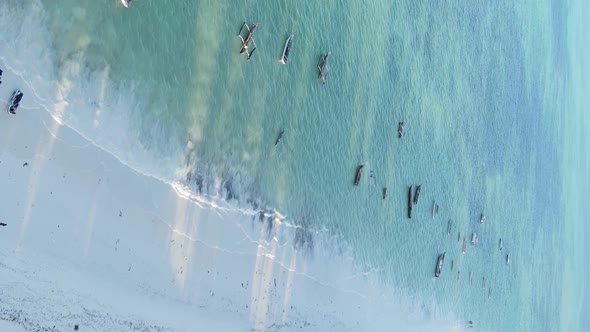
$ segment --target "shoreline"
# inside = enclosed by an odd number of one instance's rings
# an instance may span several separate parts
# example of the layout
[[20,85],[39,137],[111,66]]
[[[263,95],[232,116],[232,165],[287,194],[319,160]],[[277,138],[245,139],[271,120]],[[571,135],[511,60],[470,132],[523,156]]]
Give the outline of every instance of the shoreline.
[[[128,325],[148,327],[160,331],[192,330],[196,326],[206,326],[210,329],[239,330],[249,328],[286,331],[306,328],[310,330],[376,328],[385,323],[412,329],[440,326],[410,318],[393,302],[384,298],[375,276],[354,271],[353,264],[337,257],[330,261],[324,257],[308,258],[294,250],[291,240],[279,243],[275,235],[281,232],[281,223],[276,223],[269,241],[266,227],[239,211],[198,205],[180,195],[175,188],[152,177],[140,174],[65,126],[59,125],[42,107],[35,107],[34,95],[24,87],[25,96],[17,114],[11,117],[3,111],[0,116],[0,162],[2,197],[6,209],[0,219],[8,225],[0,229],[1,275],[0,321],[9,321],[17,315],[20,326],[26,329],[36,325],[50,329],[54,324],[57,330],[68,330],[78,323],[83,331],[127,329]],[[23,84],[13,73],[5,70],[0,91],[3,97],[10,88],[6,85]]]

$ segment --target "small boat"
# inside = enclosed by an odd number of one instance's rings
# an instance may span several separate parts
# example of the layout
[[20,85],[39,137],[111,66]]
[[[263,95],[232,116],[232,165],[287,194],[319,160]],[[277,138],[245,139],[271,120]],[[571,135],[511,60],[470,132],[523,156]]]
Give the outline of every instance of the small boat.
[[325,56],[323,55],[320,56],[320,64],[318,64],[319,73],[319,77],[323,84],[327,83],[326,82],[329,69],[328,62],[329,58],[331,54],[330,50]]
[[8,113],[12,114],[16,114],[16,110],[17,110],[19,106],[23,96],[23,94],[20,90],[16,89],[13,93],[9,102],[8,111]]
[[447,230],[447,236],[450,236],[452,228],[452,220],[450,220],[448,221]]
[[486,281],[485,277],[482,277],[482,288],[485,288],[486,282]]
[[438,206],[435,201],[433,201],[432,214],[432,219],[436,219],[435,218],[438,213]]
[[421,189],[421,185],[417,185],[415,191],[415,193],[413,199],[413,203],[415,206],[418,202],[419,197]]
[[457,240],[459,242],[461,238],[461,234],[459,230]]
[[386,199],[388,195],[388,191],[387,187],[384,187],[383,190],[382,194],[383,196],[384,201]]
[[361,166],[358,166],[355,178],[354,185],[357,186],[358,186],[359,183],[363,174],[364,169],[364,165],[359,165]]
[[442,271],[443,266],[446,253],[447,252],[443,252],[443,253],[439,255],[435,271],[435,277],[439,277]]
[[503,247],[503,243],[501,237],[499,240],[499,250],[502,251]]
[[482,213],[480,216],[480,224],[483,224],[485,222],[486,218],[484,214]]
[[461,277],[461,271],[459,270],[457,274],[457,280],[459,281]]
[[[254,24],[251,29],[245,21],[239,30],[238,37],[242,40],[242,45],[239,52],[241,54],[246,54],[248,62],[250,60],[257,47],[254,39],[254,35],[257,30],[259,23]],[[250,50],[250,44],[254,47]],[[244,33],[244,27],[247,33]],[[244,38],[243,33],[245,36]]]
[[466,240],[467,239],[463,238],[462,250],[462,254],[466,254]]
[[284,135],[284,131],[281,131],[279,135],[276,140],[274,145],[276,146],[280,143],[283,138]]
[[288,60],[289,55],[293,42],[294,35],[292,33],[287,40],[285,44],[281,59],[282,60],[280,60],[282,64],[286,64]]
[[408,191],[408,208],[407,213],[408,219],[411,219],[412,211],[412,187],[414,186],[410,185]]
[[476,233],[474,232],[472,236],[471,243],[473,245],[474,245],[478,242],[478,238]]
[[510,256],[509,252],[506,256],[506,265],[509,265],[510,263]]
[[470,285],[472,284],[473,274],[473,273],[471,270],[469,273],[469,279]]
[[404,121],[400,121],[398,124],[398,138],[403,138],[403,137],[405,133]]
[[132,0],[121,0],[122,3],[125,8],[129,8],[131,4],[134,1]]
[[488,292],[488,298],[490,298],[492,294],[492,289],[493,288],[489,287]]

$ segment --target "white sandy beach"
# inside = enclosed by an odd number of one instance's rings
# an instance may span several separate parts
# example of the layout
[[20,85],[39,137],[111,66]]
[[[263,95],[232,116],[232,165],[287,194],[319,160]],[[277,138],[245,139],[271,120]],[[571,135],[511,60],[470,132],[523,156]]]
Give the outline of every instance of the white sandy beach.
[[[395,305],[389,294],[381,290],[374,274],[358,272],[351,262],[341,257],[329,257],[329,252],[317,244],[312,259],[297,253],[279,225],[270,232],[249,214],[215,204],[188,200],[174,186],[135,171],[65,126],[60,125],[40,106],[22,78],[7,70],[5,64],[0,61],[4,73],[0,90],[0,198],[3,202],[0,221],[8,225],[0,228],[0,328],[4,331],[70,331],[78,323],[80,331],[247,331],[292,331],[301,329],[310,331],[385,330],[440,330],[440,325],[419,320]],[[7,115],[4,108],[13,89],[19,87],[25,94],[16,116]]]

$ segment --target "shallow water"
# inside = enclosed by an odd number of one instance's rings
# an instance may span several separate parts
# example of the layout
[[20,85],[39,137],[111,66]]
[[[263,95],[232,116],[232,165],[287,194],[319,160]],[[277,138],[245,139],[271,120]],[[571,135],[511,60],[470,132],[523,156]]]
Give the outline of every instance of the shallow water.
[[[545,259],[537,252],[559,252],[564,211],[561,196],[560,134],[551,123],[564,108],[569,67],[565,36],[567,9],[554,2],[501,1],[493,2],[374,1],[368,6],[358,1],[291,2],[229,1],[137,1],[126,11],[118,1],[33,1],[29,4],[8,0],[0,6],[7,21],[12,12],[27,13],[23,24],[9,27],[22,38],[0,37],[3,47],[11,50],[2,57],[28,76],[40,96],[51,95],[57,86],[59,103],[47,102],[47,110],[134,168],[165,180],[182,182],[204,196],[226,199],[236,206],[278,209],[290,223],[337,236],[339,245],[370,273],[378,273],[383,282],[427,316],[474,320],[481,330],[521,330],[556,329],[562,266]],[[236,34],[244,20],[260,24],[256,37],[257,50],[250,61],[238,53],[240,41]],[[411,220],[406,219],[407,186],[422,184],[422,193]],[[321,85],[316,68],[320,55],[331,50],[328,84]],[[290,34],[296,35],[287,66],[278,63],[285,41]],[[437,255],[446,250],[447,258],[441,278],[432,278]],[[469,239],[474,231],[481,239],[476,247],[468,246],[466,255],[461,254],[462,237]],[[358,187],[353,186],[355,169],[365,163],[366,171]],[[406,137],[397,139],[397,122],[404,120]],[[34,65],[11,59],[24,52]],[[441,207],[437,218],[430,217],[433,200]],[[281,144],[273,146],[279,132],[286,132]],[[453,220],[451,236],[447,236],[447,220]],[[27,50],[24,42],[44,45]],[[511,252],[511,266],[505,264],[505,253]],[[488,216],[485,224],[478,223],[481,212]],[[388,199],[382,200],[383,186],[389,189]],[[504,251],[498,251],[498,238],[503,239]],[[469,271],[473,271],[473,286],[468,282]]]

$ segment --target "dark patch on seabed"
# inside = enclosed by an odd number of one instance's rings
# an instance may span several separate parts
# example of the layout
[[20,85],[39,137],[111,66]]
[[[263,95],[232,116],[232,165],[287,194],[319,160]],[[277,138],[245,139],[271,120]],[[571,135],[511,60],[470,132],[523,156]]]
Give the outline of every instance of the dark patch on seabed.
[[313,234],[309,226],[309,223],[307,219],[303,219],[302,225],[298,226],[295,233],[294,244],[293,244],[295,249],[303,253],[303,255],[308,257],[313,255],[314,243]]
[[[194,192],[208,196],[221,196],[229,203],[240,205],[245,203],[254,211],[259,211],[252,216],[253,221],[257,219],[266,229],[266,239],[269,240],[275,235],[277,222],[280,221],[275,210],[267,205],[267,204],[260,195],[255,195],[258,191],[254,189],[246,190],[240,188],[253,188],[254,184],[246,184],[242,176],[236,176],[229,171],[226,171],[219,175],[215,172],[210,170],[215,169],[210,165],[196,165],[194,173],[197,174],[193,176],[193,171],[189,171],[185,178],[185,184]],[[291,220],[295,225],[295,232],[293,238],[293,247],[307,257],[312,257],[314,248],[314,236],[315,230],[311,222],[311,218],[308,212],[303,212],[304,216],[299,219]],[[214,182],[219,176],[221,179],[222,185],[221,192],[214,192]]]
[[224,182],[224,186],[226,194],[225,196],[227,201],[232,201],[230,200],[235,199],[239,201],[239,197],[235,191],[234,192],[233,181],[233,176],[229,175]]

